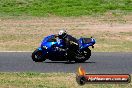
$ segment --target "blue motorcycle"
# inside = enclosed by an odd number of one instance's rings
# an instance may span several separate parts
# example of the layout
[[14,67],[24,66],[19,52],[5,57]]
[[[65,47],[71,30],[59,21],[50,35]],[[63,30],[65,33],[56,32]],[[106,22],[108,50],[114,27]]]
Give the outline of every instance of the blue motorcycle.
[[95,39],[91,37],[92,38],[83,38],[77,39],[73,37],[74,38],[69,39],[70,41],[70,46],[66,46],[65,41],[61,39],[55,37],[55,35],[50,35],[46,37],[42,40],[40,47],[39,47],[32,53],[32,57],[31,55],[33,61],[38,62],[42,62],[46,60],[47,59],[51,60],[52,61],[74,61],[78,63],[80,63],[84,62],[90,58],[91,54],[91,49],[90,51],[89,46],[93,46],[91,47],[94,48],[95,40]]

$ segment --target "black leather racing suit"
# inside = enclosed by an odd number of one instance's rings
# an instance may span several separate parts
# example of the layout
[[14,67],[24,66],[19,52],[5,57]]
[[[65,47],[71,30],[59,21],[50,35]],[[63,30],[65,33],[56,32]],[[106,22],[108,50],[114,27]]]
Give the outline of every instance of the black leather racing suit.
[[60,50],[65,51],[67,52],[68,56],[71,56],[67,58],[69,58],[73,59],[70,57],[75,55],[73,54],[78,50],[76,49],[80,49],[79,48],[78,40],[70,35],[68,35],[64,38],[62,38],[58,36],[57,37],[61,39],[65,42],[66,46],[62,49],[61,47]]

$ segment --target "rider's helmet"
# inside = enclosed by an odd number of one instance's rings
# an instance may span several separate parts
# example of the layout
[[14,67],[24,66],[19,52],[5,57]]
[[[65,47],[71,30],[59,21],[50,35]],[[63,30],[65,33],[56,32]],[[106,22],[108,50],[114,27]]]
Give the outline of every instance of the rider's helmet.
[[61,29],[58,34],[60,36],[58,37],[63,39],[67,37],[67,32],[65,31],[67,30]]

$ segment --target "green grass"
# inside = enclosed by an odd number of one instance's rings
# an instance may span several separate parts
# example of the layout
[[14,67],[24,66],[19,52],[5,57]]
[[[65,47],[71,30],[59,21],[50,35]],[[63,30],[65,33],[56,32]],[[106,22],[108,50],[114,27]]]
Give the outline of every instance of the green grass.
[[132,41],[122,40],[124,41],[121,40],[111,39],[99,38],[101,39],[97,38],[96,40],[99,45],[101,45],[101,47],[96,47],[96,44],[94,49],[91,49],[96,52],[131,52],[132,50],[132,44],[131,46],[132,42]]
[[132,10],[132,1],[130,0],[0,0],[0,16],[19,16],[23,15],[30,16],[79,16],[98,15],[103,14],[103,13],[111,11],[115,16],[121,13],[125,14],[130,12],[131,14]]
[[0,87],[5,88],[130,88],[132,87],[132,83],[126,84],[86,84],[82,86],[78,85],[76,81],[76,75],[73,73],[45,73],[29,72],[24,72],[20,73],[0,73]]

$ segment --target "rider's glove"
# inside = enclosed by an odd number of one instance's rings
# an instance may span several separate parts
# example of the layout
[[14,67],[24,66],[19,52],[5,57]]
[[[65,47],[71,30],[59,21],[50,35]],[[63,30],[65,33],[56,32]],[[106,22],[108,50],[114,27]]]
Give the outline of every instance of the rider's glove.
[[56,50],[59,51],[66,51],[66,50],[62,48],[56,47]]
[[55,47],[56,50],[59,51],[59,47]]

